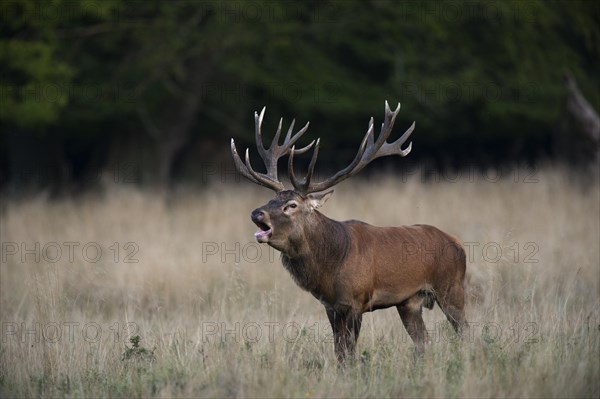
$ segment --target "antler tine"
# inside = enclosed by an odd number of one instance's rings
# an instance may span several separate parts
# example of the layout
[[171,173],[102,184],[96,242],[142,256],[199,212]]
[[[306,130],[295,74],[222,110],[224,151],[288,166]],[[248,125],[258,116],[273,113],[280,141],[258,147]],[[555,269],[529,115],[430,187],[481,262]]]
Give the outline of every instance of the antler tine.
[[320,138],[318,138],[316,142],[315,148],[313,152],[313,155],[309,164],[308,172],[306,177],[305,179],[305,183],[308,187],[312,178],[318,155],[320,142]]
[[[311,149],[315,143],[315,140],[312,141],[306,146],[302,148],[298,149],[294,149],[295,154],[296,154],[300,155],[305,153]],[[295,147],[294,145],[293,147]],[[291,154],[291,151],[290,152]]]
[[376,142],[372,145],[372,141],[370,142],[366,152],[364,158],[361,163],[363,165],[357,171],[361,169],[374,159],[381,155],[376,156],[381,147],[385,145],[387,139],[391,133],[396,117],[400,110],[400,102],[394,111],[391,110],[387,101],[385,101],[385,116],[384,121],[381,126],[381,131],[377,138]]
[[274,148],[278,143],[280,139],[281,129],[282,129],[283,117],[281,117],[279,121],[278,127],[269,149]]
[[[306,187],[297,187],[294,184],[294,188],[303,195],[314,192],[321,192],[333,186],[352,175],[354,170],[362,159],[365,153],[367,143],[371,135],[373,130],[369,129],[364,137],[355,157],[351,163],[347,167],[336,173],[336,174],[325,181],[314,184],[306,184]],[[313,168],[314,168],[313,162],[316,162],[316,158],[310,162]],[[310,178],[308,178],[308,179],[310,183]]]
[[250,174],[244,163],[241,160],[238,154],[235,143],[233,137],[230,144],[231,150],[231,151],[235,166],[236,166],[237,170],[250,180],[256,183],[259,183]]
[[385,101],[385,117],[384,122],[382,126],[380,135],[382,136],[381,141],[383,144],[390,135],[394,125],[396,117],[401,109],[401,104],[399,103],[394,111],[391,110],[387,101]]
[[270,180],[265,176],[255,172],[250,165],[249,158],[248,150],[246,150],[246,164],[242,161],[239,155],[235,146],[235,141],[231,138],[231,154],[233,157],[233,161],[238,171],[245,177],[252,182],[271,189],[277,191],[283,190],[283,184]]
[[288,158],[288,174],[290,181],[295,189],[300,192],[302,187],[302,186],[301,182],[297,179],[294,170],[293,159],[295,150],[295,146],[292,146],[292,148],[290,154]]
[[374,135],[368,133],[371,132],[372,132],[374,128],[374,119],[375,118],[371,117],[369,123],[367,133],[367,135],[369,135],[369,138],[367,144],[367,148],[369,148],[373,146],[374,144]]
[[[283,144],[288,146],[288,148],[294,145],[297,140],[306,132],[310,124],[308,121],[305,126],[300,130],[292,137],[292,134],[295,123],[295,119],[293,119],[287,133]],[[300,149],[295,150],[295,154],[302,154],[308,151],[313,145],[316,142],[313,140],[310,144]]]
[[294,118],[291,123],[285,138],[284,142],[288,142],[290,139],[293,132],[293,129],[295,125],[295,118]]
[[[269,149],[264,151],[267,159],[263,158],[266,165],[271,165],[271,168],[268,168],[269,174],[272,178],[277,179],[277,162],[279,158],[290,153],[290,149],[295,143],[307,130],[309,126],[309,122],[299,131],[291,137],[291,134],[295,121],[293,121],[282,145],[278,145],[282,124],[282,119],[280,119],[279,125],[277,131]],[[315,141],[313,141],[303,148],[296,150],[296,154],[302,154],[308,151],[313,146]],[[272,169],[273,173],[270,173]]]
[[251,166],[249,155],[249,149],[246,149],[245,158],[245,162],[247,169],[249,173],[254,179],[259,184],[272,189],[278,192],[284,190],[285,188],[283,184],[277,180],[272,179],[270,176],[262,174],[255,172]]
[[289,141],[288,146],[290,146],[290,147],[295,144],[295,143],[307,130],[310,124],[310,122],[307,122],[305,126],[290,138]]
[[382,123],[381,132],[378,138],[373,151],[369,154],[368,159],[365,159],[365,165],[375,159],[379,157],[393,155],[399,155],[403,157],[409,154],[412,148],[412,143],[403,151],[401,147],[411,135],[415,127],[415,122],[410,126],[400,138],[392,143],[388,143],[387,140],[392,130],[396,117],[400,110],[401,106],[399,102],[397,107],[393,112],[389,107],[387,100],[385,104],[386,108],[386,114],[384,122]]
[[[320,138],[316,140],[316,144],[309,164],[308,171],[305,178],[300,181],[296,177],[294,172],[293,159],[294,155],[300,151],[300,150],[295,150],[295,146],[292,146],[288,160],[288,171],[289,177],[293,187],[299,192],[302,193],[306,192],[310,185],[310,182],[312,178],[318,155],[320,142]],[[308,146],[302,149],[305,150]],[[312,146],[312,143],[309,145]]]
[[406,149],[402,150],[402,146],[411,135],[415,127],[415,121],[405,132],[401,137],[392,143],[384,143],[378,152],[377,157],[392,155],[399,155],[403,157],[409,154],[412,148],[412,142],[410,142]]
[[264,119],[264,114],[266,110],[266,105],[261,111],[260,115],[255,111],[254,115],[255,119],[255,136],[256,146],[260,156],[266,162],[265,157],[266,159],[266,150],[264,147],[262,140],[262,132],[261,132],[263,117]]

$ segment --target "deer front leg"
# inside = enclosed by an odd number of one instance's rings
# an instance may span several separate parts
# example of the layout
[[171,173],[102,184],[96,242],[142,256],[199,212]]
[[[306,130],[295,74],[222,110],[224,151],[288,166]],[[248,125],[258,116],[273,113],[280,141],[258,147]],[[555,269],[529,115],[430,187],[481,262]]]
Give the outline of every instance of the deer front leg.
[[343,365],[348,357],[353,358],[354,356],[356,345],[359,336],[362,320],[362,314],[351,310],[352,309],[336,310],[332,307],[326,306],[326,311],[333,331],[334,339],[334,350],[339,363]]

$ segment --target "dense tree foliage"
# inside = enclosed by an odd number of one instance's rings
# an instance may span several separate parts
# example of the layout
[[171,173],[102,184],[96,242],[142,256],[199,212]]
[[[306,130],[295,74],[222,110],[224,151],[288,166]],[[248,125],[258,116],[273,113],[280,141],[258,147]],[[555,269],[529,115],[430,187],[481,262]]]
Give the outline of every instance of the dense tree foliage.
[[243,146],[253,142],[253,112],[268,105],[265,133],[273,131],[280,116],[311,122],[311,135],[323,137],[323,156],[335,167],[350,160],[371,116],[382,119],[384,100],[403,103],[396,133],[417,120],[412,161],[430,160],[443,167],[475,162],[481,164],[527,161],[552,156],[552,138],[564,109],[564,72],[570,70],[593,108],[600,109],[600,14],[597,2],[532,0],[487,2],[471,1],[245,1],[7,0],[0,2],[1,31],[0,46],[0,140],[1,183],[61,186],[95,181],[100,172],[147,183],[169,184],[174,178],[197,179],[198,164],[228,160],[229,137],[236,136]]

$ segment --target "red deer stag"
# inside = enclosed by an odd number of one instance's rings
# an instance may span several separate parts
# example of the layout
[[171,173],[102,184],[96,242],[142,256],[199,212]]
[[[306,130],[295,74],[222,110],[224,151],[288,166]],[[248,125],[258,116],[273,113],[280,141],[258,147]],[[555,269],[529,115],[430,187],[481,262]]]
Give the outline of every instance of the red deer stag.
[[[233,138],[231,142],[231,151],[237,170],[251,181],[276,191],[276,197],[251,213],[251,219],[260,229],[254,234],[259,243],[266,243],[281,252],[283,265],[301,288],[308,291],[324,305],[333,330],[336,356],[341,363],[348,356],[353,356],[364,312],[395,306],[408,333],[416,345],[417,353],[423,353],[427,337],[422,315],[422,306],[433,309],[434,301],[438,304],[459,336],[466,324],[464,313],[464,284],[466,265],[464,249],[456,239],[432,226],[422,225],[395,227],[377,227],[355,220],[341,222],[330,219],[317,210],[334,191],[324,192],[347,178],[356,174],[375,158],[391,155],[406,156],[411,150],[412,143],[401,149],[414,129],[415,123],[396,141],[390,144],[386,141],[392,129],[401,104],[393,112],[385,102],[385,117],[379,136],[375,140],[373,117],[354,160],[346,167],[323,182],[313,182],[312,178],[319,149],[319,139],[300,149],[295,149],[295,144],[308,128],[309,123],[293,135],[294,120],[280,146],[281,120],[271,145],[267,150],[262,143],[261,130],[265,107],[260,114],[255,113],[255,134],[257,150],[266,167],[266,174],[257,172],[251,167],[248,149],[245,154],[245,163],[240,159]],[[299,180],[294,172],[294,156],[308,151],[315,146],[306,177]],[[294,189],[287,191],[277,177],[277,159],[288,154],[288,174]]]

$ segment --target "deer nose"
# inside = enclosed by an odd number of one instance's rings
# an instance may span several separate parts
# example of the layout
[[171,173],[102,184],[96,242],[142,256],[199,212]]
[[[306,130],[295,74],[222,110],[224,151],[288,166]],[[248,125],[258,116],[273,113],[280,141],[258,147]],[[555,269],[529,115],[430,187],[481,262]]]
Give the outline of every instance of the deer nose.
[[251,214],[251,218],[253,222],[261,222],[265,217],[265,212],[260,209],[255,209]]

